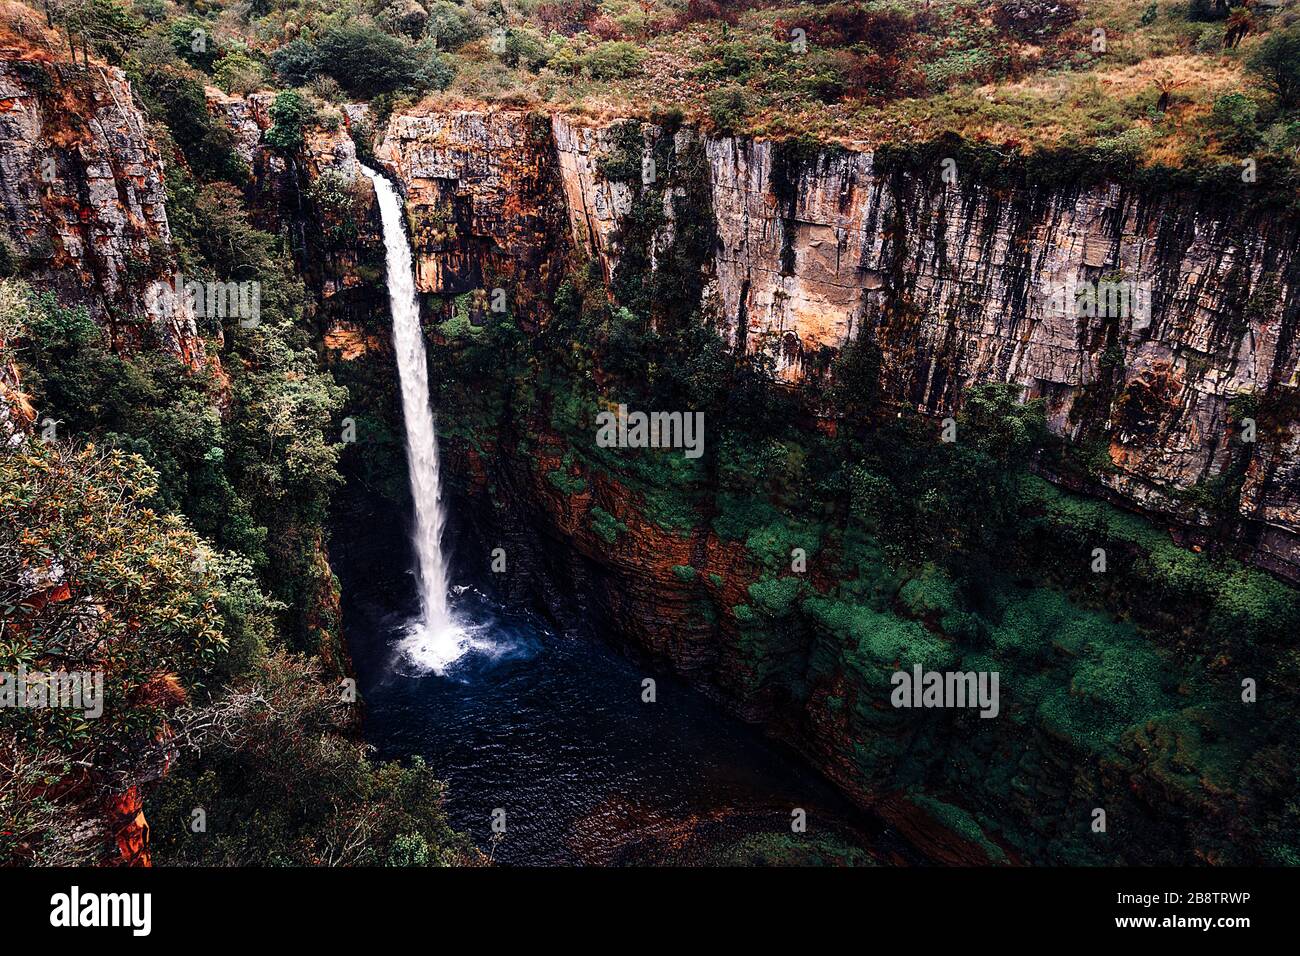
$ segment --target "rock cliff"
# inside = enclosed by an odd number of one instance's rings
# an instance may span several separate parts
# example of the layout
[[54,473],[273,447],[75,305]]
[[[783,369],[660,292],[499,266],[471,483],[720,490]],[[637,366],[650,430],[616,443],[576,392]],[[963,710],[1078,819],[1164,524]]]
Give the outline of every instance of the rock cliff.
[[6,230],[4,254],[12,271],[20,272],[38,286],[56,291],[67,304],[84,304],[120,348],[134,348],[150,333],[184,361],[196,366],[204,362],[204,349],[193,320],[170,293],[158,294],[156,283],[169,281],[175,265],[165,201],[164,162],[123,72],[113,67],[31,59],[0,59],[0,197]]
[[820,383],[829,352],[862,335],[880,348],[886,400],[941,417],[959,405],[964,387],[989,379],[1023,384],[1026,397],[1046,398],[1052,431],[1099,463],[1085,482],[1089,489],[1178,523],[1193,537],[1214,526],[1252,560],[1294,580],[1300,575],[1300,420],[1295,413],[1300,359],[1300,224],[1204,193],[1130,189],[1115,183],[1045,185],[993,176],[946,156],[935,162],[847,150],[700,135],[693,130],[622,121],[599,124],[508,109],[395,114],[376,151],[407,193],[420,289],[441,295],[509,285],[515,312],[540,323],[568,255],[594,258],[610,280],[630,254],[649,272],[662,270],[687,229],[706,232],[707,246],[696,262],[703,301],[720,330],[731,342],[773,351],[782,377]]

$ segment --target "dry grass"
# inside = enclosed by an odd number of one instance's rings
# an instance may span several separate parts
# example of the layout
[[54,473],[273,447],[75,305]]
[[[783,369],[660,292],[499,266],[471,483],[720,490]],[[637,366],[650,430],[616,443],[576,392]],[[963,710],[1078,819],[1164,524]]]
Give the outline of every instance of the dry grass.
[[46,26],[44,16],[28,6],[9,0],[0,0],[0,57],[11,60],[28,60],[48,61],[68,57],[68,47],[65,39],[59,31]]

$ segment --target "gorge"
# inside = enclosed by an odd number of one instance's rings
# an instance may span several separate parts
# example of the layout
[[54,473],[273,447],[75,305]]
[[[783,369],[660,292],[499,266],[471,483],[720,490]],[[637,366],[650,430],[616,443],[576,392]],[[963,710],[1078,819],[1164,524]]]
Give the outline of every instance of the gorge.
[[[375,568],[394,561],[393,550],[366,561],[344,559],[345,622],[368,709],[367,732],[383,756],[423,756],[449,780],[452,825],[476,837],[490,820],[492,837],[478,839],[496,861],[534,865],[582,862],[721,863],[799,852],[782,844],[786,816],[813,814],[815,858],[825,862],[866,863],[907,852],[879,823],[858,823],[860,814],[827,786],[756,735],[664,675],[641,680],[591,632],[552,630],[534,616],[501,606],[463,585],[454,608],[449,602],[436,428],[430,410],[426,359],[400,200],[380,173],[359,167],[374,185],[384,233],[386,272],[400,385],[413,518],[412,551],[419,613],[404,612],[394,589],[374,586]],[[670,716],[647,722],[639,710],[658,703],[658,682],[674,697],[660,705]],[[365,553],[373,546],[356,540],[347,551]],[[647,679],[655,689],[648,700],[641,690]]]
[[[1284,864],[1300,863],[1300,682],[1300,335],[1300,221],[1293,170],[1270,152],[1246,179],[1238,162],[1165,164],[1158,149],[893,127],[781,129],[771,102],[750,126],[643,97],[592,101],[477,95],[495,60],[471,40],[465,89],[354,91],[346,74],[280,76],[336,26],[276,27],[275,53],[229,45],[225,73],[171,41],[71,63],[30,11],[0,41],[0,146],[7,233],[0,290],[0,607],[5,661],[108,671],[105,720],[88,729],[47,714],[0,740],[0,757],[42,740],[50,752],[17,768],[0,848],[17,859],[190,864]],[[993,696],[976,706],[891,705],[892,674],[966,677]],[[737,27],[683,26],[719,49],[724,73],[751,39],[777,65],[788,47],[758,7]],[[187,306],[172,277],[258,286],[258,322]],[[1212,106],[1162,107],[1153,98],[1127,125],[1193,130]],[[277,86],[226,83],[237,55],[277,65]],[[634,441],[614,427],[636,415],[667,441]],[[1235,54],[1215,52],[1203,75],[1220,85]],[[1151,80],[1140,61],[1112,82],[1127,91]],[[1026,57],[1055,49],[1041,36],[1013,48]],[[970,111],[984,110],[997,90],[972,87]],[[996,33],[991,13],[959,37]],[[943,32],[917,14],[917,37]]]
[[[478,528],[471,562],[483,567],[493,547],[504,547],[513,572],[494,583],[552,607],[581,592],[585,614],[795,746],[862,805],[883,816],[931,860],[1173,860],[1227,821],[1173,775],[1162,747],[1191,748],[1242,768],[1228,741],[1244,731],[1228,702],[1236,699],[1228,673],[1198,672],[1183,655],[1222,629],[1228,596],[1265,582],[1253,573],[1187,587],[1169,576],[1186,554],[1174,541],[1197,546],[1235,526],[1228,549],[1286,574],[1291,425],[1273,432],[1266,446],[1234,442],[1235,390],[1288,395],[1295,318],[1289,220],[1174,193],[1071,186],[1036,194],[969,181],[941,198],[916,183],[940,184],[938,165],[710,139],[637,121],[582,127],[503,110],[393,117],[375,152],[405,184],[418,282],[433,325],[451,483]],[[1002,463],[939,493],[969,500],[976,525],[994,514],[1022,524],[1014,543],[993,545],[992,573],[953,575],[926,563],[944,550],[919,542],[930,533],[917,517],[880,512],[878,504],[860,518],[819,510],[816,497],[880,481],[880,470],[853,475],[838,470],[846,451],[794,424],[807,415],[824,419],[837,382],[853,372],[830,351],[866,336],[881,352],[858,387],[878,389],[892,415],[912,407],[924,416],[868,455],[898,470],[896,443],[938,443],[940,420],[974,383],[994,375],[1024,385],[1017,401],[1041,397],[1046,427],[1064,439],[1021,461],[1068,488],[1088,491],[1170,521],[1174,539],[1107,506],[1090,505],[1027,478],[1013,489],[993,475],[1018,466],[1016,446],[984,445]],[[624,335],[654,337],[685,373],[710,352],[664,303],[698,303],[720,340],[772,358],[775,373],[812,406],[746,398],[703,406],[718,458],[698,472],[664,459],[618,458],[592,440],[600,411],[627,401],[631,408],[700,408],[669,372],[640,393],[637,384],[609,371],[593,390],[571,387],[582,360],[513,363],[521,332],[537,356],[549,348],[548,326],[593,320],[600,351]],[[888,695],[883,668],[920,653],[1001,672],[1011,729],[984,732],[944,714],[922,729],[878,710]],[[1158,275],[1150,324],[1129,316],[1059,316],[1036,290],[1077,269],[1083,275]],[[1164,851],[1147,842],[1088,848],[1088,803],[1166,819]],[[1121,607],[1126,619],[1167,632],[1181,629],[1157,605],[1204,608],[1185,621],[1189,644],[1154,645],[1094,608]],[[629,333],[615,312],[583,318],[608,285],[619,302],[645,302],[650,332]],[[1280,277],[1270,319],[1230,335],[1220,323]],[[1153,210],[1207,223],[1176,248],[1146,235],[1162,219]],[[508,386],[472,396],[466,375],[515,367],[536,393]],[[1080,602],[1029,587],[1007,554],[1053,569],[1052,581]],[[1263,648],[1290,627],[1272,611],[1246,627]],[[1240,499],[1218,493],[1208,510],[1193,489],[1240,475]],[[1093,684],[1119,658],[1142,662],[1125,685]],[[1111,584],[1088,579],[1094,546],[1111,554]],[[489,307],[492,290],[505,289],[510,306],[508,329]],[[920,575],[891,580],[881,566],[920,561]],[[1186,680],[1224,681],[1212,706]],[[812,556],[813,575],[790,573],[793,548]],[[1225,285],[1232,261],[1253,278],[1235,292]],[[844,645],[871,649],[846,673]],[[1072,790],[1051,824],[1037,816]],[[994,415],[1013,414],[996,396],[981,397]],[[655,183],[638,182],[648,158],[658,169]],[[566,258],[586,258],[585,272],[570,272]],[[986,427],[960,414],[958,429]]]

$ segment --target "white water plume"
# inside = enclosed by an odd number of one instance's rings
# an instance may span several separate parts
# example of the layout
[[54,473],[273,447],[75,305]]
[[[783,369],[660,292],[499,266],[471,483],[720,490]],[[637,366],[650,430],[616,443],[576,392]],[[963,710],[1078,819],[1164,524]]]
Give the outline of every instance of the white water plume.
[[436,426],[430,405],[426,353],[422,336],[410,246],[403,226],[402,200],[388,179],[362,164],[361,169],[374,183],[382,219],[394,343],[401,387],[410,483],[415,513],[413,540],[417,564],[420,616],[411,626],[403,649],[415,664],[441,674],[475,643],[453,617],[449,607],[447,571],[442,550],[443,519]]

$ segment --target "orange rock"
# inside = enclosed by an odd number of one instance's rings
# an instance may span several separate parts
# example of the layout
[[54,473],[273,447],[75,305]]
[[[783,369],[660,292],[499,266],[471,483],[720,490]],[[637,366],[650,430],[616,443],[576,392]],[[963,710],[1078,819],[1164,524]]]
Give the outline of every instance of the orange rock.
[[149,826],[143,812],[143,801],[138,788],[133,786],[123,793],[111,799],[108,809],[111,830],[122,864],[128,866],[151,867],[151,861],[149,846]]

